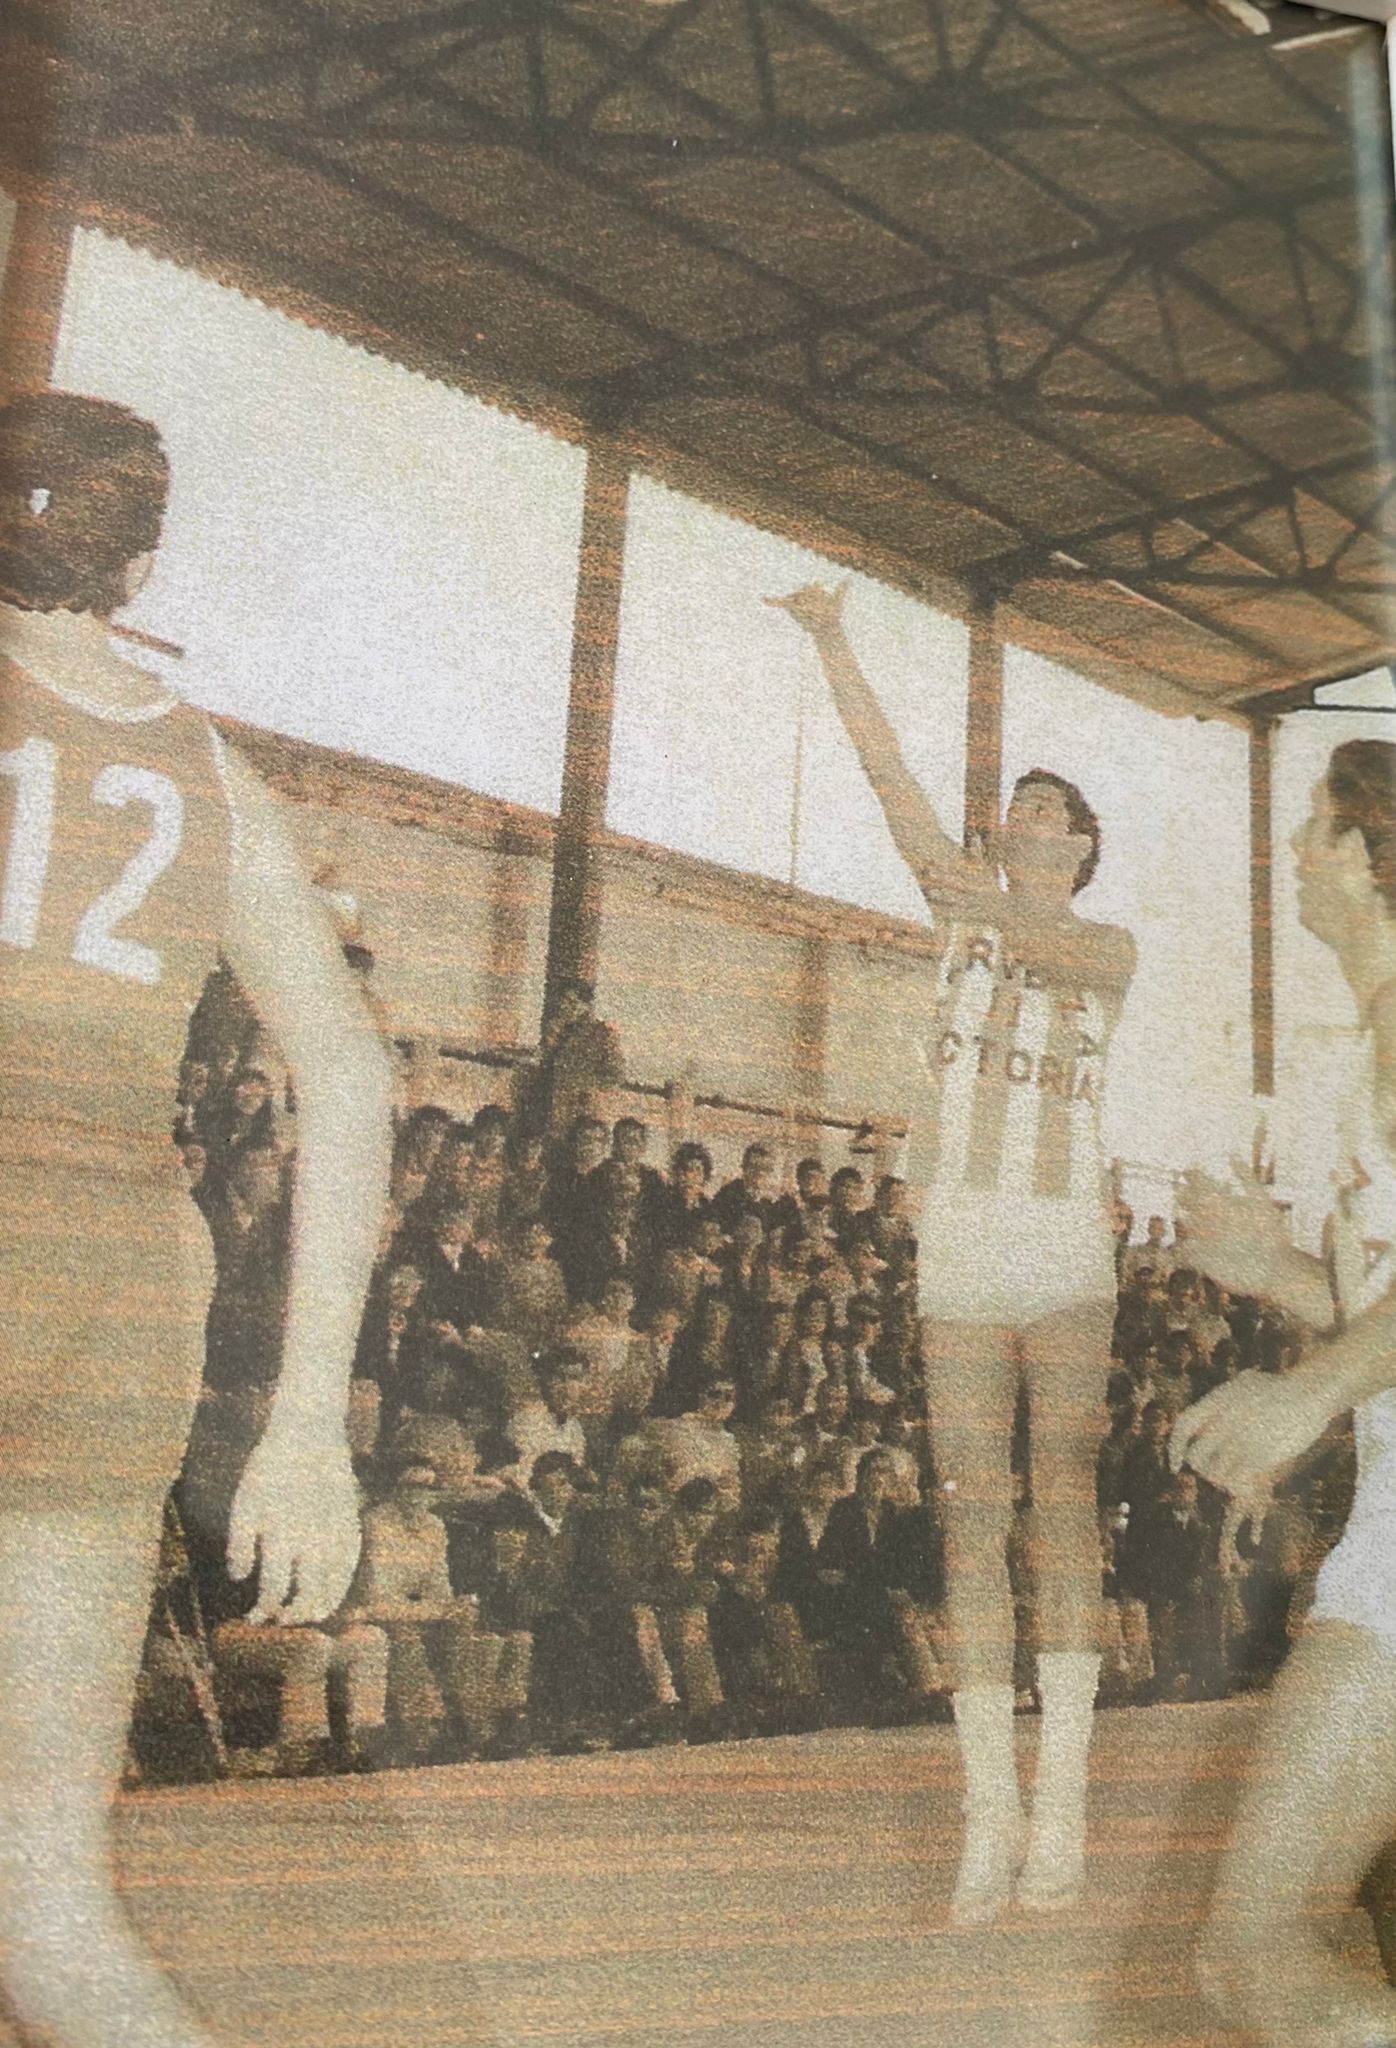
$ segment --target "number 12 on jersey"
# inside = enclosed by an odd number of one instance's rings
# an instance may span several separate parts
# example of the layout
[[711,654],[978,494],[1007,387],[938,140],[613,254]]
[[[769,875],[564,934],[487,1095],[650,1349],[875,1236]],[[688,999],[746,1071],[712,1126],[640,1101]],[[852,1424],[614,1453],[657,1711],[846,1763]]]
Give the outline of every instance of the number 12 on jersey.
[[[149,945],[116,935],[115,925],[138,911],[155,883],[177,856],[183,839],[184,800],[172,782],[158,772],[133,765],[113,764],[102,769],[91,784],[90,800],[113,810],[141,802],[153,813],[150,834],[110,886],[93,900],[78,920],[70,956],[80,964],[153,986],[161,980],[161,955]],[[16,799],[0,897],[0,943],[24,949],[36,946],[53,847],[59,751],[50,740],[33,736],[20,747],[0,756],[0,774],[16,783]]]

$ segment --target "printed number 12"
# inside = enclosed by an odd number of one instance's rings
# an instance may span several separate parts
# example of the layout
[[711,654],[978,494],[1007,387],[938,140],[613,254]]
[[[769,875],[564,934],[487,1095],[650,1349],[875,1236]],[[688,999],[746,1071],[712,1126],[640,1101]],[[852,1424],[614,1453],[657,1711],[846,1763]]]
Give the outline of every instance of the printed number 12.
[[[90,904],[79,922],[71,952],[76,962],[153,986],[161,980],[160,954],[150,946],[115,935],[115,924],[139,909],[155,882],[177,856],[183,837],[184,803],[173,783],[160,773],[133,765],[114,764],[101,770],[91,786],[91,800],[115,810],[140,801],[154,813],[150,836],[126,864],[116,881]],[[31,949],[37,941],[45,883],[52,851],[58,752],[51,741],[32,736],[22,747],[0,756],[0,774],[14,778],[17,785],[16,806],[0,904],[0,942]]]

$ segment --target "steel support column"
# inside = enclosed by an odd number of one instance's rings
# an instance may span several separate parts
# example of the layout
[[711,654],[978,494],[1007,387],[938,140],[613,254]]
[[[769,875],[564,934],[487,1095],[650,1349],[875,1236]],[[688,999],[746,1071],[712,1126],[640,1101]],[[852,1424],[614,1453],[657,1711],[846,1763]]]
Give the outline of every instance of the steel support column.
[[610,769],[614,686],[629,473],[627,463],[609,452],[591,448],[588,455],[560,814],[555,838],[544,1007],[545,1020],[550,1013],[560,985],[569,980],[595,981],[598,964],[601,921],[600,841],[604,831]]

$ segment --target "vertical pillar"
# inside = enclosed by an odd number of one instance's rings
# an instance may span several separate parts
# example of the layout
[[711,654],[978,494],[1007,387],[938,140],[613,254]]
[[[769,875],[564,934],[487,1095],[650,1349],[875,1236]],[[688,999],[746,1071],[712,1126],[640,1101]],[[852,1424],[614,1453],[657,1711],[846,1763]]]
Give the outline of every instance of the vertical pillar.
[[598,962],[601,916],[600,840],[604,829],[610,768],[615,672],[629,469],[615,454],[591,448],[588,454],[561,806],[555,838],[544,1004],[545,1020],[551,1012],[559,984],[571,979],[595,980]]
[[1249,756],[1252,1068],[1254,1094],[1270,1096],[1275,1092],[1275,1042],[1273,916],[1272,747],[1275,721],[1257,718],[1251,724]]
[[998,829],[1001,813],[1003,699],[1003,646],[993,601],[983,601],[971,615],[969,657],[964,819],[964,839],[967,847],[976,835],[990,835]]
[[830,942],[821,934],[814,933],[801,940],[793,1019],[794,1061],[797,1091],[796,1115],[809,1131],[824,1103],[830,1002]]
[[17,205],[0,290],[0,393],[49,385],[52,379],[73,238],[73,217],[59,206],[26,198]]

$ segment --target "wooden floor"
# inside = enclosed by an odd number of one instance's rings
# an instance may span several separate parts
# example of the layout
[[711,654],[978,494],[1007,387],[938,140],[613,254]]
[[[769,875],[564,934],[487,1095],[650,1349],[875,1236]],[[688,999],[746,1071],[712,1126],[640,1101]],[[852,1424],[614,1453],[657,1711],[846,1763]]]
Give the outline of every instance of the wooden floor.
[[[128,1796],[119,1813],[122,1876],[131,1912],[221,2042],[245,2048],[451,2048],[458,2044],[577,2044],[577,2048],[833,2048],[1086,2048],[1240,2046],[1203,2009],[1191,1988],[1189,1952],[1256,1719],[1249,1703],[1114,1711],[1099,1717],[1093,1774],[1091,1879],[1084,1904],[1063,1920],[958,1934],[944,1925],[958,1841],[958,1772],[950,1729],[835,1733],[729,1746],[386,1774],[374,1778],[193,1788]],[[1366,1924],[1352,1915],[1343,1937],[1364,1942]],[[1036,1737],[1030,1720],[1019,1729],[1026,1752]]]

